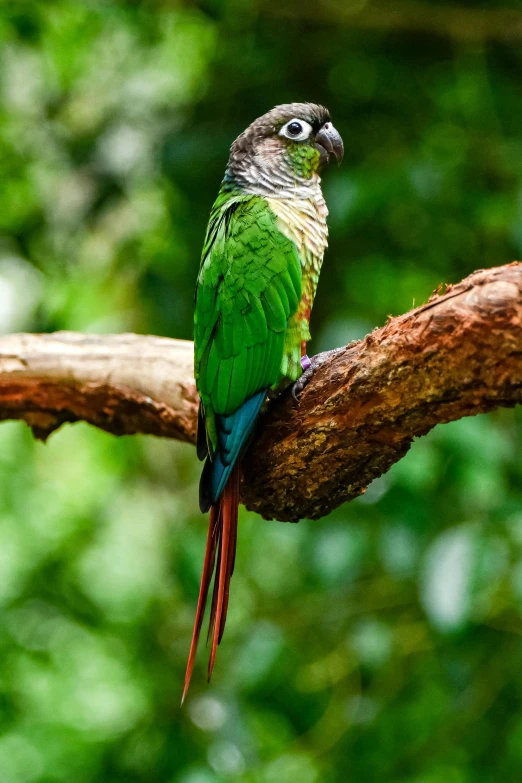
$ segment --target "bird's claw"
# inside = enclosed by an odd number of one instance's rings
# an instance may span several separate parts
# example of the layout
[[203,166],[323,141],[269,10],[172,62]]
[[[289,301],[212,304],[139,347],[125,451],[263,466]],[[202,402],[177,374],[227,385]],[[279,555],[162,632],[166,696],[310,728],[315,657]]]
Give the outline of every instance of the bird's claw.
[[307,385],[317,369],[334,354],[344,349],[335,349],[333,350],[324,352],[310,358],[305,354],[301,359],[302,375],[294,383],[291,388],[291,393],[294,400],[297,404],[299,401],[299,396]]
[[296,403],[298,402],[298,394],[300,394],[313,374],[313,368],[312,361],[306,354],[301,357],[300,362],[302,370],[302,374],[298,380],[291,386],[291,393],[293,398]]

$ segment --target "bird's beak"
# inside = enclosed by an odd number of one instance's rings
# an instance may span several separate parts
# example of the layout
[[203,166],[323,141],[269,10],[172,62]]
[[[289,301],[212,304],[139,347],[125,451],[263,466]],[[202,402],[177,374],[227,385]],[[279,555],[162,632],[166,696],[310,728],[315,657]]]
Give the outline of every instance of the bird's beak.
[[320,153],[320,161],[321,165],[329,163],[331,153],[334,155],[339,166],[342,161],[344,153],[344,147],[342,139],[340,135],[331,122],[326,122],[317,133],[315,139],[316,147]]

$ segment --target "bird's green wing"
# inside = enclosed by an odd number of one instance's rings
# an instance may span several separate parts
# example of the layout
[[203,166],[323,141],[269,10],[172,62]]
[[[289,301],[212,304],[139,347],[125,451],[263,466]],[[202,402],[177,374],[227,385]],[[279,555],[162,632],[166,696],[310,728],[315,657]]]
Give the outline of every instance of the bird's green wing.
[[211,215],[196,290],[195,325],[195,371],[197,387],[203,404],[208,441],[212,451],[216,444],[214,416],[232,414],[243,402],[257,392],[278,385],[289,319],[296,313],[301,297],[302,272],[297,247],[278,228],[276,218],[263,198],[256,196],[231,196],[217,200]]

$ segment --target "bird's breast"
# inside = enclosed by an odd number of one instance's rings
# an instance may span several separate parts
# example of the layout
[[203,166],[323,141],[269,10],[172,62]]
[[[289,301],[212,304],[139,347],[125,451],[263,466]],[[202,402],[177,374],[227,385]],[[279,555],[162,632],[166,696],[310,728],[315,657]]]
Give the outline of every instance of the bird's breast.
[[267,198],[266,200],[270,208],[277,217],[280,230],[296,244],[300,257],[304,272],[319,271],[321,266],[324,253],[328,243],[328,232],[327,221],[328,209],[320,192],[313,198],[302,199],[280,198]]

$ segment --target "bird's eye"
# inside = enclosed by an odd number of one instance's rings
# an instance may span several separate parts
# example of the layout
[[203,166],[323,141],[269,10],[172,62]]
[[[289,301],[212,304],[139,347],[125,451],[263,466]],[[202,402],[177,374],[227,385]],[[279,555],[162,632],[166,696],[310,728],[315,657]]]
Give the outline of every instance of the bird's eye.
[[290,123],[289,123],[287,127],[288,133],[293,136],[295,136],[299,135],[302,131],[302,126],[300,122],[294,121]]
[[312,131],[312,127],[308,122],[294,118],[285,124],[281,129],[279,133],[282,136],[295,141],[302,141],[308,139]]

